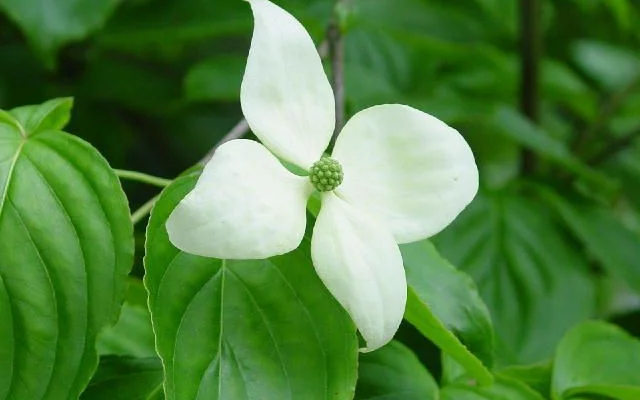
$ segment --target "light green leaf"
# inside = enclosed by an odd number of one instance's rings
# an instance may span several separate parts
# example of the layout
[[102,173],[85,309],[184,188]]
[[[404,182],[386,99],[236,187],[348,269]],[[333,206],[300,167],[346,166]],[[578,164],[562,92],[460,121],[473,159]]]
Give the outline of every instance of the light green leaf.
[[592,120],[596,115],[598,103],[596,92],[587,85],[580,76],[565,64],[558,61],[548,59],[543,61],[541,75],[541,83],[542,98],[546,101],[554,101],[566,106],[586,120]]
[[559,345],[554,363],[552,386],[554,399],[568,399],[579,394],[598,394],[621,400],[637,400],[640,395],[640,341],[617,327],[603,322],[592,321],[581,324],[568,332]]
[[630,4],[627,0],[609,0],[602,2],[607,6],[608,6],[611,12],[614,16],[619,27],[624,30],[628,30],[632,25],[632,20],[633,10]]
[[185,95],[189,101],[238,101],[240,96],[240,88],[244,72],[246,61],[246,57],[234,56],[218,56],[218,57],[207,59],[196,64],[189,71],[185,79],[184,86]]
[[545,400],[542,396],[523,383],[516,380],[503,377],[497,377],[495,384],[487,387],[479,387],[472,385],[466,385],[461,383],[457,383],[445,386],[441,391],[441,400]]
[[181,252],[169,243],[164,223],[172,210],[195,184],[198,175],[192,174],[178,179],[165,190],[153,210],[148,228],[145,262],[146,271],[145,284],[149,292],[149,301],[158,350],[163,360],[166,373],[165,391],[169,400],[210,399],[232,399],[236,400],[265,398],[282,399],[352,399],[357,371],[357,343],[354,326],[347,314],[330,295],[318,278],[311,263],[309,239],[305,239],[298,249],[285,255],[265,260],[238,261],[198,257]]
[[[115,321],[122,299],[127,275],[132,265],[133,247],[133,234],[127,202],[118,179],[107,163],[93,147],[78,138],[59,131],[36,129],[43,126],[58,127],[66,117],[62,107],[49,107],[51,101],[40,107],[24,108],[18,113],[23,121],[34,121],[35,133],[19,123],[17,119],[10,124],[0,122],[0,308],[0,346],[2,354],[0,365],[0,398],[37,400],[42,399],[54,400],[76,398],[87,384],[98,362],[95,346],[96,336],[100,329]],[[32,110],[31,116],[23,110]]]
[[440,256],[433,245],[426,240],[400,246],[402,252],[409,288],[409,292],[405,318],[446,353],[456,359],[475,379],[484,384],[491,384],[492,376],[488,369],[493,365],[493,329],[488,311],[481,299],[471,278],[464,273],[455,269],[450,263]]
[[557,343],[568,328],[592,315],[595,309],[595,286],[589,274],[586,263],[558,233],[558,229],[545,209],[530,201],[509,194],[497,194],[490,197],[479,195],[451,226],[433,239],[443,255],[474,278],[490,311],[497,335],[496,352],[498,365],[535,363],[550,357]]
[[121,0],[92,0],[88,2],[84,0],[58,0],[54,1],[46,0],[1,0],[0,6],[22,29],[37,52],[44,56],[48,64],[53,64],[54,57],[57,50],[63,45],[70,42],[82,39],[102,26]]
[[640,293],[640,237],[635,233],[626,228],[623,224],[614,217],[611,211],[599,206],[581,206],[570,203],[555,193],[548,191],[544,191],[544,196],[560,215],[578,238],[583,242],[590,253],[609,273],[628,284],[630,288]]
[[29,136],[42,131],[53,130],[61,130],[67,125],[71,117],[71,110],[73,106],[73,98],[60,98],[48,101],[40,105],[34,105],[19,107],[11,110],[10,113],[16,119],[24,133]]
[[101,358],[99,367],[90,384],[82,395],[80,400],[165,400],[162,391],[163,374],[161,361],[156,357],[138,359],[126,357],[107,356]]
[[428,371],[411,351],[411,350],[399,342],[393,341],[374,352],[361,354],[359,362],[359,376],[357,384],[355,400],[438,400],[438,385]]
[[610,90],[620,89],[640,76],[640,58],[635,52],[603,42],[587,40],[583,40],[576,43],[572,49],[573,57],[582,70],[603,87]]
[[[140,358],[156,356],[155,347],[155,340],[151,322],[151,317],[146,304],[146,292],[140,280],[132,278],[130,278],[126,296],[117,324],[102,331],[98,338],[97,347],[99,355],[116,355],[138,357]],[[144,298],[144,302],[139,300]]]

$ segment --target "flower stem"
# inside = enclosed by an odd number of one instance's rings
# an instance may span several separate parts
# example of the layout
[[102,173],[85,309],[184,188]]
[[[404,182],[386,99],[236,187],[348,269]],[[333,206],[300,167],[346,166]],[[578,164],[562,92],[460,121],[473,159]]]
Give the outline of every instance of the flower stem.
[[163,188],[167,186],[172,183],[172,180],[158,177],[143,173],[135,171],[116,169],[114,169],[117,176],[122,179],[130,180],[145,183]]
[[145,203],[132,213],[131,218],[133,225],[135,225],[147,216],[151,211],[155,203],[158,199],[160,195],[157,195],[145,202]]

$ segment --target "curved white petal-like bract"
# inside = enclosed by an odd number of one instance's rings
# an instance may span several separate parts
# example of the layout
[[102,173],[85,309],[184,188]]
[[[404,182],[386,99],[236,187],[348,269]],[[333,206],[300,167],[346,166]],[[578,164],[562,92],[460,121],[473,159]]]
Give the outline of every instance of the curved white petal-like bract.
[[356,114],[346,125],[338,137],[332,157],[341,162],[344,173],[344,182],[335,190],[355,207],[364,207],[387,223],[398,243],[404,243],[424,239],[437,233],[450,224],[463,209],[471,202],[478,190],[478,171],[471,149],[459,132],[432,116],[408,106],[392,104],[370,107]]
[[348,312],[368,345],[360,351],[372,351],[382,346],[392,339],[402,320],[406,303],[407,289],[404,269],[400,251],[391,234],[384,225],[371,216],[352,206],[330,192],[323,194],[322,207],[315,224],[312,239],[312,258],[315,269],[329,291]]
[[170,241],[178,248],[186,252],[202,256],[226,259],[260,259],[286,253],[296,248],[302,240],[306,225],[306,203],[312,189],[308,179],[289,173],[263,145],[253,141],[240,139],[230,141],[220,146],[206,166],[195,187],[178,205],[167,220],[166,226]]
[[320,58],[312,40],[302,25],[290,14],[267,0],[248,0],[253,10],[255,25],[245,73],[241,88],[241,104],[243,112],[252,130],[269,149],[282,158],[306,169],[319,159],[329,143],[335,124],[334,98],[331,87],[323,69]]

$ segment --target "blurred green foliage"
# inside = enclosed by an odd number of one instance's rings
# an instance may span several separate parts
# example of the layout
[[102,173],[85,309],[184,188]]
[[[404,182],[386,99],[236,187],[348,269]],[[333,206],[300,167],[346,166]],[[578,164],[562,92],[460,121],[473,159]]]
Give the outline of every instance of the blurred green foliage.
[[[629,331],[640,335],[640,117],[640,5],[630,0],[543,0],[541,6],[542,55],[539,60],[539,121],[531,121],[519,111],[522,77],[518,2],[507,0],[345,0],[341,13],[346,43],[345,75],[348,114],[378,103],[405,103],[435,115],[459,129],[472,145],[481,173],[482,193],[458,221],[435,239],[437,247],[452,263],[475,278],[496,327],[496,366],[535,363],[549,359],[564,333],[576,323],[594,317],[614,319]],[[41,102],[52,97],[74,96],[76,105],[69,131],[93,143],[114,167],[139,170],[163,176],[175,176],[201,158],[240,119],[239,90],[253,25],[247,3],[237,0],[0,0],[0,85],[0,109]],[[300,19],[320,45],[333,9],[333,0],[281,0],[276,2]],[[126,184],[133,208],[154,195],[148,188]],[[524,148],[535,155],[533,167],[523,167]]]

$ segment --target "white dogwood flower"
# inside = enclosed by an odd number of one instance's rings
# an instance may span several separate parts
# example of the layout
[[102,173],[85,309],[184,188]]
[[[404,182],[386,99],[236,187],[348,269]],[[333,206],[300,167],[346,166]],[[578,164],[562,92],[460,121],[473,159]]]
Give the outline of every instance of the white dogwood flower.
[[[423,239],[435,234],[451,223],[477,193],[478,173],[470,147],[458,132],[436,118],[408,106],[393,104],[375,106],[359,112],[349,120],[338,137],[331,158],[323,157],[335,126],[334,96],[312,39],[295,18],[268,0],[249,0],[254,14],[255,26],[241,91],[241,106],[251,129],[264,145],[251,140],[234,140],[220,146],[206,166],[195,187],[177,206],[166,223],[170,240],[178,249],[198,255],[226,259],[260,259],[287,253],[300,245],[306,227],[306,204],[314,189],[321,192],[322,205],[313,230],[311,248],[314,267],[327,288],[351,316],[366,342],[365,351],[375,350],[391,340],[404,315],[407,288],[399,244]],[[277,156],[309,172],[308,176],[297,176],[283,166]]]

